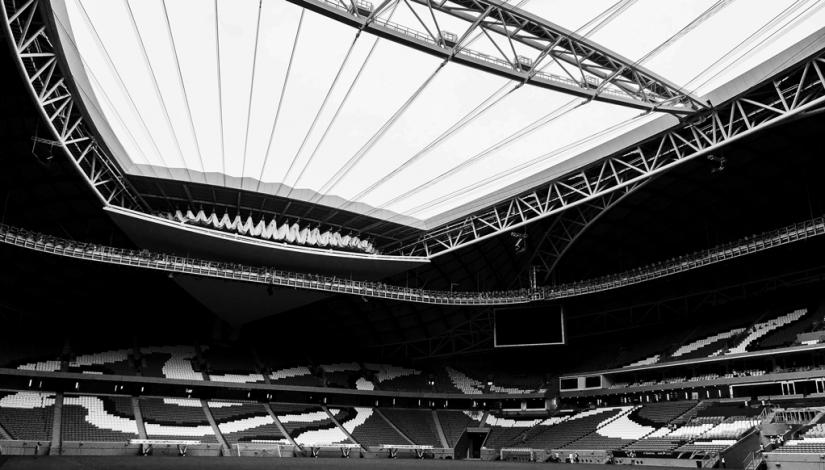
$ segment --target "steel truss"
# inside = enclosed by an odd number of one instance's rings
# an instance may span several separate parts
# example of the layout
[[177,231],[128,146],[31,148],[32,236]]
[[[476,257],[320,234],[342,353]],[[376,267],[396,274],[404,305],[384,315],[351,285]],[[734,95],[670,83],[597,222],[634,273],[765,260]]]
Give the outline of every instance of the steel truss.
[[[414,28],[392,22],[378,16],[401,0],[386,0],[373,10],[357,0],[288,0],[293,3],[359,29],[442,58],[525,83],[583,97],[637,108],[681,114],[689,114],[705,106],[676,85],[633,62],[587,39],[518,8],[496,0],[403,0],[418,21]],[[474,33],[486,35],[493,43],[499,55],[494,56],[468,49],[467,39]],[[441,29],[437,18],[444,15],[460,18],[470,25],[466,31],[449,32]],[[433,20],[428,25],[410,2],[423,6],[421,13]],[[559,74],[544,72],[545,65],[552,65],[560,70]],[[491,33],[506,45],[500,46],[492,38]],[[531,56],[524,56],[524,50],[533,51]],[[515,42],[522,46],[517,52]]]
[[544,184],[520,195],[506,199],[486,209],[433,230],[395,246],[383,247],[386,254],[435,257],[452,251],[603,197],[607,194],[635,185],[676,166],[714,151],[725,145],[822,106],[825,101],[825,52],[821,51],[813,57],[712,110],[696,114],[677,127],[665,132],[579,170]]
[[575,207],[568,211],[562,212],[555,217],[538,242],[523,270],[513,281],[515,283],[524,278],[527,271],[535,269],[537,284],[547,284],[550,280],[551,275],[561,259],[585,231],[589,228],[603,215],[618,204],[628,195],[635,191],[639,185],[631,185],[606,194],[601,197]]
[[[384,248],[384,253],[405,256],[425,256],[432,258],[552,215],[587,204],[606,210],[619,199],[608,197],[611,193],[627,194],[640,183],[679,164],[708,153],[731,142],[793,117],[819,111],[825,103],[824,53],[820,53],[715,109],[695,114],[683,124],[587,167],[515,197],[507,199],[485,210],[418,236]],[[78,97],[74,96],[70,79],[64,75],[55,44],[48,37],[48,26],[44,23],[39,0],[6,0],[0,2],[6,32],[30,91],[52,133],[103,204],[145,211],[147,206],[104,147],[99,144],[90,124],[85,121]],[[483,6],[486,13],[498,15],[498,20],[479,15],[451,53],[457,57],[460,53],[458,45],[476,28],[507,34],[509,40],[530,43],[525,31],[536,33],[540,19],[492,0],[464,0],[449,2],[431,2],[427,0],[409,0],[455,16],[475,12]],[[551,269],[568,245],[599,215],[581,206],[581,212],[558,222],[562,235],[543,255],[542,264]],[[347,21],[375,28],[381,21],[374,14],[394,1],[386,0],[368,17],[348,10]],[[300,4],[305,3],[341,14],[341,3],[334,5],[325,0],[289,0]],[[518,31],[511,31],[509,20],[522,19]],[[559,41],[579,51],[585,46],[571,41]],[[560,55],[555,60],[564,62],[566,56]],[[438,42],[442,48],[445,41],[441,38]]]
[[556,300],[616,289],[670,276],[755,253],[825,235],[825,217],[818,217],[804,222],[650,265],[644,267],[591,279],[559,285],[515,290],[485,292],[428,290],[393,286],[378,282],[360,281],[332,276],[303,274],[267,268],[220,262],[91,244],[46,235],[0,224],[0,243],[71,258],[185,274],[266,285],[328,292],[425,304],[460,306],[490,306],[513,305],[546,300]]
[[40,13],[40,0],[6,0],[0,3],[5,31],[29,90],[58,145],[63,148],[76,168],[84,177],[102,203],[133,209],[145,209],[146,205],[133,189],[119,167],[98,142],[90,126],[83,117],[82,107],[70,88],[71,80],[64,76],[56,48],[47,34],[47,27]]

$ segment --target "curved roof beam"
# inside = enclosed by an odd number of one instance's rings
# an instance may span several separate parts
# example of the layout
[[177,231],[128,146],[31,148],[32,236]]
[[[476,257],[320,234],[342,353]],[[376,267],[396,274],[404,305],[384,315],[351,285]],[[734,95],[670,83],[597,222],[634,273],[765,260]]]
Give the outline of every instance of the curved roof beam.
[[648,179],[691,160],[708,154],[730,143],[761,131],[771,126],[814,112],[825,104],[825,50],[820,50],[812,56],[707,112],[702,112],[670,129],[580,169],[503,200],[473,214],[431,230],[415,239],[410,239],[395,247],[381,247],[385,253],[396,255],[427,256],[431,259],[564,211],[600,198],[613,191],[622,191],[629,186],[636,186]]
[[[699,100],[682,90],[676,85],[629,60],[575,33],[499,0],[402,0],[412,9],[408,1],[428,9],[434,24],[428,25],[416,13],[421,31],[389,21],[379,16],[394,0],[384,0],[376,7],[363,0],[287,0],[293,3],[359,29],[442,58],[517,81],[582,97],[635,108],[679,114],[689,114],[706,107]],[[496,47],[498,56],[485,54],[468,48],[467,39],[474,34],[493,35],[508,43],[508,47]],[[440,29],[436,14],[449,15],[467,22],[469,29],[458,34]],[[550,64],[557,73],[543,72]],[[525,50],[534,52],[531,57],[526,55]]]

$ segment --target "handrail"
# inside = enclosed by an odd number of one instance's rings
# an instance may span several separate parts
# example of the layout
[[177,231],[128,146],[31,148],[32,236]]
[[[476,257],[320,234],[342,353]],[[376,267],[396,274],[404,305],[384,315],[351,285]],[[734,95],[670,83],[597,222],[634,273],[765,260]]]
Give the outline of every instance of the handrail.
[[362,281],[326,275],[306,274],[264,267],[222,262],[165,254],[144,250],[126,249],[76,241],[0,224],[0,242],[41,252],[74,258],[179,273],[278,286],[429,304],[493,306],[514,305],[546,300],[556,300],[615,289],[673,275],[728,260],[786,245],[825,234],[825,217],[821,216],[813,219],[657,263],[611,275],[554,286],[502,291],[458,291],[430,290],[389,285],[382,282]]

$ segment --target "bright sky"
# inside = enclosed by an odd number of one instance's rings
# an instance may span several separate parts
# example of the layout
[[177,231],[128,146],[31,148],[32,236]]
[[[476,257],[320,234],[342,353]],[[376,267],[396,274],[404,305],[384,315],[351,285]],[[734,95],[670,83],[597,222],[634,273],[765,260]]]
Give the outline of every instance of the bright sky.
[[[365,33],[356,39],[355,29],[282,0],[258,0],[51,0],[65,3],[69,17],[57,26],[75,37],[63,46],[74,48],[80,55],[90,84],[83,94],[94,96],[126,155],[115,155],[128,170],[141,175],[226,185],[323,203],[369,215],[424,222],[549,168],[658,117],[639,110],[582,99],[530,85],[517,88],[510,80],[450,62],[440,70],[441,59]],[[700,96],[719,87],[819,29],[825,22],[824,2],[814,0],[598,0],[572,2],[565,0],[510,1],[563,27],[578,32]],[[425,30],[403,1],[381,15],[420,32]],[[469,49],[500,57],[495,45],[484,35],[465,45]],[[452,17],[438,16],[439,26],[460,36],[469,25]],[[695,28],[657,51],[660,45],[706,12],[713,12]],[[419,15],[431,30],[435,29],[428,12],[422,8]],[[537,53],[522,46],[516,52],[534,57]],[[502,49],[509,46],[503,37],[492,37]],[[549,65],[544,71],[561,74],[557,66]]]

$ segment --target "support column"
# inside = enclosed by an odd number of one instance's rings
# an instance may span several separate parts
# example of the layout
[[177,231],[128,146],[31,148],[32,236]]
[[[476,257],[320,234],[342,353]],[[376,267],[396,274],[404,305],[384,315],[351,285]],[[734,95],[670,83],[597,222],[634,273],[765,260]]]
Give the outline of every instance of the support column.
[[415,445],[418,443],[413,442],[407,435],[392,422],[377,408],[373,408],[374,412],[380,416],[386,423],[400,435],[411,445]]
[[487,419],[490,413],[488,412],[490,411],[484,411],[479,425],[477,426],[483,428],[488,427],[487,423]]
[[132,397],[131,400],[133,411],[137,425],[138,433],[140,439],[148,439],[145,424],[142,417],[142,411],[139,404],[139,401],[137,397]]
[[200,399],[202,408],[207,419],[218,441],[222,448],[222,454],[225,456],[231,455],[229,447],[220,430],[213,416],[206,400]]
[[274,412],[268,403],[263,405],[266,410],[283,436],[297,449],[300,449],[300,447],[289,434]]
[[[360,445],[360,443],[352,437],[352,436],[338,421],[331,413],[326,405],[322,405],[322,408],[328,416],[333,422],[348,438],[352,443]],[[361,446],[362,448],[365,446]]]
[[12,440],[12,437],[5,429],[0,423],[0,438],[2,438],[4,440]]
[[443,430],[443,428],[440,422],[440,419],[436,410],[432,410],[432,418],[433,418],[440,442],[443,448],[449,448],[450,446],[447,441],[446,436]]
[[53,409],[53,418],[52,429],[51,444],[49,452],[49,455],[60,455],[62,440],[61,432],[62,428],[62,419],[63,393],[58,392],[55,397],[55,403]]

